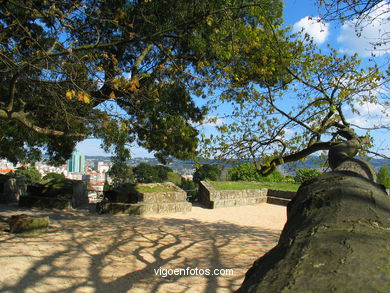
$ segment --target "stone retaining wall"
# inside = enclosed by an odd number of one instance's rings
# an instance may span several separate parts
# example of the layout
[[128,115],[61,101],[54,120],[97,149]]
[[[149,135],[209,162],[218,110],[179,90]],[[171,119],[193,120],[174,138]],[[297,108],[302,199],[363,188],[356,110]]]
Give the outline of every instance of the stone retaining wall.
[[266,202],[267,198],[267,188],[259,189],[235,190],[224,190],[220,191],[216,190],[207,182],[201,181],[199,185],[199,197],[201,202],[205,207],[213,209],[214,208],[235,206],[246,205],[251,205]]
[[[174,188],[178,191],[162,192],[157,192],[137,193],[138,203],[123,203],[117,202],[113,203],[109,202],[104,203],[98,207],[100,207],[99,213],[109,213],[113,214],[118,213],[123,213],[133,215],[162,214],[160,213],[190,212],[192,208],[192,204],[187,201],[187,193],[172,183],[168,182],[163,184]],[[161,184],[143,184],[149,186],[160,185]]]
[[288,191],[269,189],[265,188],[259,189],[233,190],[223,190],[217,191],[210,183],[203,181],[199,185],[199,195],[200,201],[205,207],[213,209],[214,208],[234,206],[247,205],[251,205],[260,203],[264,202],[281,205],[287,205],[295,195],[297,193],[293,191]]
[[[88,204],[88,192],[87,187],[85,182],[78,180],[73,180],[72,188],[67,195],[62,193],[57,196],[52,197],[46,196],[42,196],[39,194],[30,193],[30,194],[26,191],[18,197],[19,206],[29,208],[29,207],[54,209],[63,209],[76,208]],[[26,187],[23,189],[26,190]]]

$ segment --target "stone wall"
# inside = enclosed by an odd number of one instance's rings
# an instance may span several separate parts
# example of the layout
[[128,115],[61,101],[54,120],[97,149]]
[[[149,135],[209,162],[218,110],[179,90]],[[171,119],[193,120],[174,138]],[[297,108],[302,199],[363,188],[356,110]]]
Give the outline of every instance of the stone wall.
[[[133,215],[162,214],[160,213],[190,212],[192,208],[192,204],[187,201],[187,193],[175,185],[169,182],[162,184],[175,189],[178,191],[162,192],[157,192],[137,193],[137,203],[132,203],[108,202],[98,205],[100,210],[97,211],[100,213],[109,213],[113,214],[118,213],[123,213]],[[157,183],[155,184],[142,184],[147,186],[162,185]]]
[[72,205],[73,208],[81,206],[88,204],[89,201],[88,196],[88,192],[86,183],[82,181],[75,180],[74,182],[73,180],[73,186]]
[[[71,190],[67,191],[63,190],[58,191],[61,193],[55,195],[51,194],[37,194],[33,192],[29,194],[26,190],[27,186],[25,183],[23,187],[19,186],[18,189],[20,190],[24,190],[24,192],[20,194],[17,198],[20,207],[24,207],[49,208],[63,209],[76,208],[88,204],[88,192],[87,187],[85,182],[78,180],[72,180]],[[14,179],[8,180],[10,181]]]
[[236,190],[225,190],[219,191],[214,189],[209,183],[205,181],[201,181],[199,185],[199,195],[200,201],[205,207],[213,209],[214,208],[226,207],[246,205],[251,205],[266,202],[267,198],[267,189],[258,189]]
[[2,194],[0,195],[1,201],[2,202],[6,203],[11,202],[17,202],[21,196],[25,195],[27,186],[23,178],[11,178],[6,181],[2,183]]

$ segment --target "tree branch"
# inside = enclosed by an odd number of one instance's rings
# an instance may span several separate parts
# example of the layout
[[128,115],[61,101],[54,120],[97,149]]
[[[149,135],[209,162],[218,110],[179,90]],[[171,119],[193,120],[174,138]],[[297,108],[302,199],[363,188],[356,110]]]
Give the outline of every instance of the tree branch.
[[51,129],[47,128],[43,128],[36,125],[29,121],[26,117],[27,114],[24,112],[14,112],[10,113],[4,110],[0,110],[0,119],[15,120],[19,122],[28,128],[32,130],[37,133],[50,136],[74,137],[85,138],[86,136],[85,134],[79,133],[68,133],[61,131]]
[[300,160],[306,157],[311,154],[321,150],[328,150],[334,145],[338,143],[336,142],[318,142],[298,152],[292,154],[277,158],[272,160],[269,165],[263,166],[257,171],[263,176],[266,176],[270,174],[274,171],[277,166],[282,164],[296,161]]

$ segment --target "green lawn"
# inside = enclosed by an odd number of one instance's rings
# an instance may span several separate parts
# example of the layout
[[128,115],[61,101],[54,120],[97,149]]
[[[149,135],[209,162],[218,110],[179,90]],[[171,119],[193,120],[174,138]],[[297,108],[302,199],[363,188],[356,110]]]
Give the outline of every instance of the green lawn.
[[135,190],[140,193],[159,192],[176,192],[179,190],[173,186],[165,185],[157,185],[153,186],[143,185],[136,185]]
[[297,191],[300,185],[299,184],[287,183],[260,182],[235,181],[208,181],[208,183],[212,185],[216,190],[232,190],[255,189],[266,188],[278,190]]

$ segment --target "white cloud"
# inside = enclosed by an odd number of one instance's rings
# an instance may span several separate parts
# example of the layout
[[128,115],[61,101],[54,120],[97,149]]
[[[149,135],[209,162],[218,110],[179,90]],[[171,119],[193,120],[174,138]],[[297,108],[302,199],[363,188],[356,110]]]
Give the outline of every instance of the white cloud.
[[368,13],[359,18],[349,21],[342,25],[340,33],[337,40],[341,45],[341,51],[350,54],[357,53],[362,57],[367,57],[373,54],[377,56],[383,55],[389,53],[389,45],[385,46],[382,48],[377,46],[376,50],[374,44],[386,37],[387,39],[390,32],[390,5],[383,1],[375,7]]
[[204,126],[219,126],[224,124],[225,123],[223,119],[219,117],[215,116],[209,116],[208,118],[207,116],[201,125]]
[[329,26],[327,23],[320,21],[322,20],[318,17],[312,17],[306,16],[294,24],[293,29],[294,32],[298,32],[303,31],[303,33],[306,33],[310,35],[317,44],[321,44],[325,42],[329,35]]
[[366,102],[368,103],[359,104],[355,106],[360,113],[360,115],[349,113],[350,119],[347,120],[349,122],[363,128],[373,128],[383,126],[388,126],[390,123],[390,109],[380,104]]

